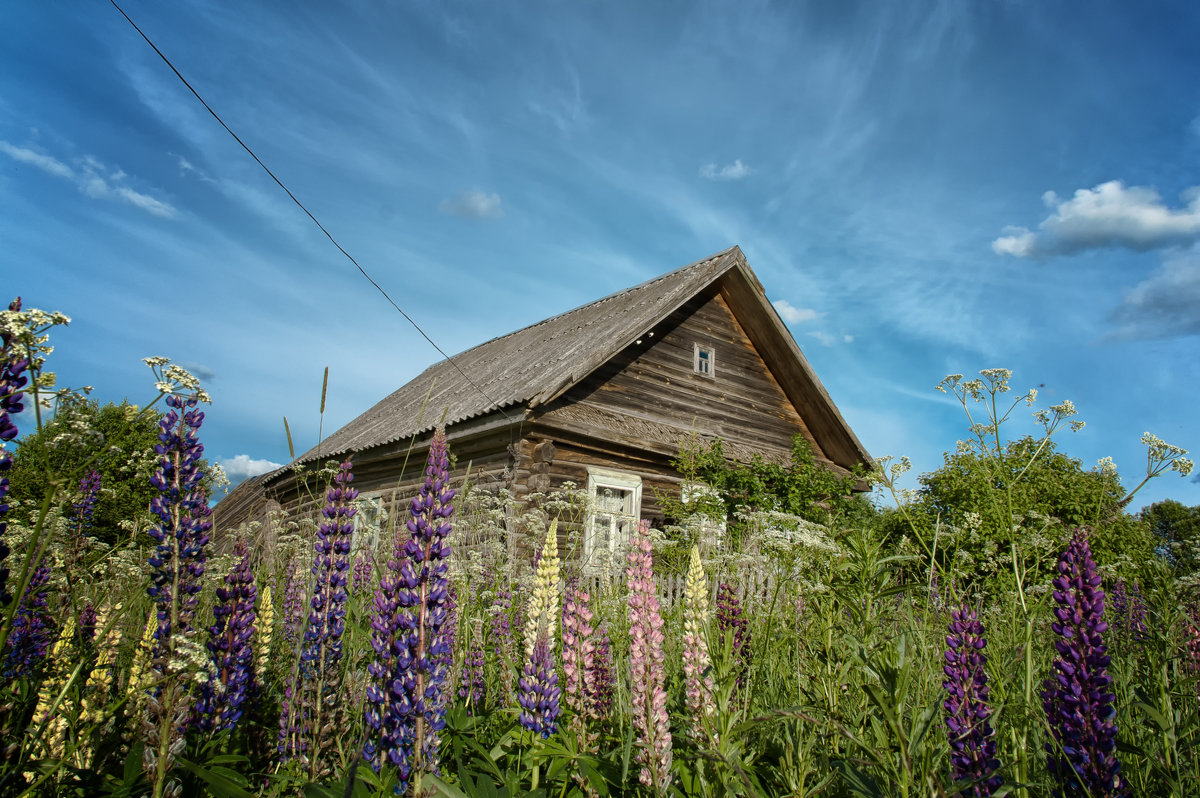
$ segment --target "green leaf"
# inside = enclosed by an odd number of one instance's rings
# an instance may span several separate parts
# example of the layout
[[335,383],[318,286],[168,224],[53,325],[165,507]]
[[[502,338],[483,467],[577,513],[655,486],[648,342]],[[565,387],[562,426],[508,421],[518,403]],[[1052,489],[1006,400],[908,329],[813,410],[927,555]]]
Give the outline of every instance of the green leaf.
[[246,781],[240,774],[235,771],[220,766],[202,767],[184,759],[176,759],[177,764],[183,769],[204,781],[213,795],[219,798],[254,798],[253,794],[244,788]]

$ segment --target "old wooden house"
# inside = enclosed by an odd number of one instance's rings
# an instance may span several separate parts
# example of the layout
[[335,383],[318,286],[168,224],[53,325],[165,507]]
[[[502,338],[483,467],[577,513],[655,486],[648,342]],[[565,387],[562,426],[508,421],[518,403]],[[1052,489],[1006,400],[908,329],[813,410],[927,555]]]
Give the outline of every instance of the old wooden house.
[[[583,528],[583,557],[590,559],[622,544],[638,518],[662,520],[661,495],[681,495],[681,477],[670,464],[687,436],[721,437],[727,455],[746,459],[755,453],[786,460],[796,434],[807,438],[818,462],[843,473],[870,458],[846,423],[770,302],[738,246],[478,346],[435,364],[297,459],[300,464],[315,465],[330,459],[351,459],[360,496],[383,507],[401,509],[416,490],[433,427],[443,419],[459,477],[470,469],[472,484],[508,488],[516,497],[551,490],[569,480],[596,497]],[[215,508],[217,532],[251,519],[265,520],[271,507],[296,508],[305,502],[294,469],[286,468],[243,482]]]

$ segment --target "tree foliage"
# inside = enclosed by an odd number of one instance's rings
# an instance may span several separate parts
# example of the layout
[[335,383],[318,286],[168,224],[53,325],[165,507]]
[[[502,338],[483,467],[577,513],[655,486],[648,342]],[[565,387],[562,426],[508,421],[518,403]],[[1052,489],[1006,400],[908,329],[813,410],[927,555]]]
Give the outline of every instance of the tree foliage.
[[158,460],[154,448],[158,441],[158,412],[141,412],[138,407],[127,402],[100,404],[94,400],[82,399],[61,406],[48,424],[18,440],[14,466],[10,474],[10,496],[21,503],[21,512],[33,520],[46,500],[66,513],[76,499],[80,480],[93,469],[101,474],[101,489],[90,534],[111,544],[121,536],[120,522],[140,518],[147,513],[149,502],[156,492],[148,478]]
[[[907,508],[917,532],[930,542],[938,526],[959,544],[1003,557],[1015,547],[1019,554],[1029,554],[1030,545],[1040,541],[1057,545],[1077,526],[1093,527],[1091,539],[1098,561],[1142,563],[1153,556],[1154,547],[1144,524],[1124,512],[1121,504],[1126,492],[1114,470],[1085,469],[1079,460],[1057,450],[1052,439],[1027,436],[1010,441],[997,457],[991,452],[981,455],[976,447],[963,447],[944,456],[944,466],[921,477],[915,501]],[[942,560],[952,553],[944,550]]]
[[1169,563],[1177,575],[1184,576],[1200,570],[1200,505],[1189,508],[1180,502],[1168,499],[1149,505],[1140,511],[1139,518],[1147,524],[1158,551]]
[[695,439],[684,444],[673,464],[687,480],[709,486],[717,493],[710,501],[713,510],[732,521],[740,511],[784,512],[821,524],[868,520],[873,514],[873,508],[856,490],[863,473],[857,469],[849,475],[843,475],[816,461],[811,444],[801,435],[792,438],[790,457],[786,462],[770,460],[757,453],[749,462],[734,461],[726,453],[719,437],[708,443]]

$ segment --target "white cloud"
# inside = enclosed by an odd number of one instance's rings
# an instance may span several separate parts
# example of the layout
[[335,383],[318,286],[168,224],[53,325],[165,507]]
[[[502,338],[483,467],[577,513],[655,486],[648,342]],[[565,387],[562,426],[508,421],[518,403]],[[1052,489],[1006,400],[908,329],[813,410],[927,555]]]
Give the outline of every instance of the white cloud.
[[843,342],[848,344],[854,342],[856,336],[849,334],[844,334],[842,338]]
[[218,462],[225,471],[230,481],[231,487],[250,477],[270,472],[282,466],[282,464],[264,459],[254,459],[245,454],[239,454],[231,458],[219,458]]
[[814,331],[807,334],[817,339],[823,346],[831,346],[836,342],[836,337],[830,333],[819,331]]
[[50,174],[73,181],[81,193],[93,199],[118,199],[159,217],[172,218],[177,215],[176,209],[169,204],[122,184],[129,175],[119,168],[110,170],[91,154],[76,160],[76,169],[50,156],[25,149],[0,140],[0,151],[20,162],[31,164]]
[[71,179],[75,177],[73,170],[65,164],[50,156],[40,154],[26,148],[17,147],[7,142],[0,141],[0,152],[4,152],[15,160],[35,166],[53,175]]
[[699,176],[712,180],[740,180],[751,174],[753,170],[738,159],[733,162],[722,167],[718,167],[715,163],[704,164],[700,169]]
[[1003,235],[992,242],[992,250],[998,254],[1019,257],[1034,257],[1076,253],[1090,249],[1118,246],[1139,251],[1146,251],[1200,240],[1200,187],[1190,188],[1181,195],[1187,205],[1179,209],[1168,208],[1157,191],[1150,187],[1127,187],[1120,181],[1109,181],[1093,188],[1077,190],[1071,199],[1063,200],[1052,191],[1044,193],[1043,202],[1054,212],[1040,224],[1037,232],[1021,227],[1005,227]]
[[807,308],[796,308],[783,299],[772,302],[773,306],[783,320],[788,324],[797,324],[813,320],[819,317],[815,310]]
[[439,205],[439,210],[445,213],[466,218],[500,218],[505,213],[501,207],[501,200],[498,194],[488,194],[479,189],[474,189],[469,191],[463,191],[454,197],[443,200]]
[[1200,334],[1200,250],[1193,248],[1184,252],[1177,252],[1165,257],[1159,268],[1145,280],[1127,292],[1121,305],[1114,310],[1113,318],[1119,326],[1114,338],[1165,338]]
[[173,206],[124,186],[115,189],[114,193],[123,200],[154,215],[166,218],[172,218],[177,214]]

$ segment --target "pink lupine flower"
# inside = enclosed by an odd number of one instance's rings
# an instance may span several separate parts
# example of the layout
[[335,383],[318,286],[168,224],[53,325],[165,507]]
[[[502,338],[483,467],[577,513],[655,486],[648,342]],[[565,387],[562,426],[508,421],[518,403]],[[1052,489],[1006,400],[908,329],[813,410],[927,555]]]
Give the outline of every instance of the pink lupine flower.
[[629,594],[630,655],[632,716],[639,743],[636,761],[642,765],[639,775],[640,782],[662,796],[669,786],[672,755],[672,742],[666,705],[663,621],[652,566],[652,552],[648,522],[642,520],[631,543],[626,572]]

